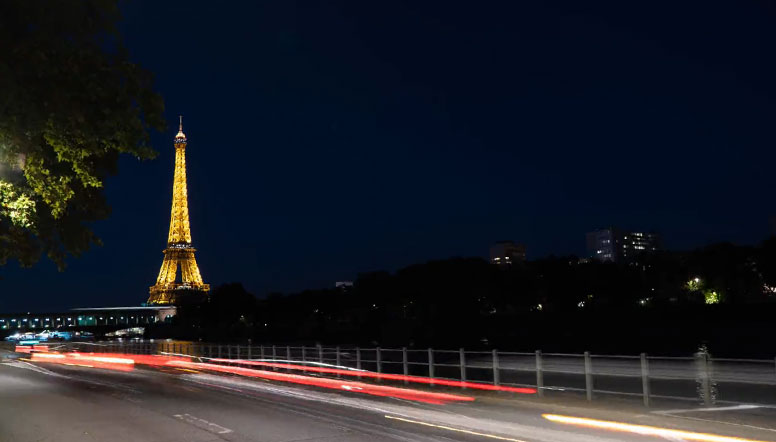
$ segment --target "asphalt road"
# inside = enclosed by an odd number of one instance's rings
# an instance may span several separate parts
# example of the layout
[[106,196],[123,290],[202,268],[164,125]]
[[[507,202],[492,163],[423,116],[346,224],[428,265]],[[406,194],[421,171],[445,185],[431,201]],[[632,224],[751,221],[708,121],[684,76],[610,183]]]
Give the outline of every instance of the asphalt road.
[[[530,442],[592,442],[661,440],[650,436],[558,424],[543,418],[542,413],[557,412],[558,406],[539,403],[523,404],[504,401],[480,400],[463,404],[432,405],[389,398],[375,398],[354,393],[176,369],[137,369],[125,372],[51,364],[6,360],[0,364],[0,441],[55,441],[59,442],[108,441],[114,442],[226,441],[297,442],[304,441],[475,441],[514,440]],[[707,423],[692,428],[694,421],[679,421],[665,415],[650,415],[644,423],[709,431],[716,427]],[[776,434],[754,428],[718,427],[722,434],[776,441]],[[616,412],[601,412],[612,419],[628,418]],[[566,407],[565,414],[575,411]]]

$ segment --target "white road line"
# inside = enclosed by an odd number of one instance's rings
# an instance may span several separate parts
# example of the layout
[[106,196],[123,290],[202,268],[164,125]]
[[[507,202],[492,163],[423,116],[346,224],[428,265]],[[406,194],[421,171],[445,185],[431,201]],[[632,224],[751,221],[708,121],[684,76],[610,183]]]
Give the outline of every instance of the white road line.
[[700,418],[687,416],[670,416],[675,418],[707,422],[711,422],[719,424],[719,423],[727,425],[749,428],[759,430],[772,432],[776,432],[776,429],[772,428],[762,427],[753,425],[731,422],[709,419]]
[[747,404],[742,404],[742,405],[719,407],[696,408],[682,409],[678,409],[655,411],[652,413],[665,415],[670,414],[688,413],[695,412],[709,412],[720,411],[741,410],[761,408],[765,407],[761,405]]
[[721,424],[772,432],[776,432],[776,429],[771,428],[739,423],[716,419],[708,419],[698,417],[679,415],[683,413],[702,412],[729,411],[744,410],[763,408],[776,408],[772,406],[749,404],[740,404],[742,405],[719,407],[696,408],[653,411],[652,413],[676,418]]
[[231,433],[233,430],[227,428],[197,417],[191,415],[187,413],[183,414],[177,414],[172,416],[177,418],[200,428],[217,434],[224,434]]
[[30,370],[33,371],[55,377],[70,378],[69,376],[63,375],[38,366],[24,361],[16,361],[18,362],[3,363],[3,365]]
[[25,361],[19,361],[12,363],[4,363],[4,365],[30,370],[39,373],[54,377],[87,383],[115,389],[127,391],[133,393],[141,393],[139,390],[125,385],[116,383],[99,381],[78,376],[73,376],[61,374]]
[[389,415],[383,416],[387,419],[395,420],[424,426],[462,433],[494,439],[515,442],[525,442],[524,440],[500,436],[492,434],[477,432],[465,429],[446,426],[434,424],[432,423],[397,417]]

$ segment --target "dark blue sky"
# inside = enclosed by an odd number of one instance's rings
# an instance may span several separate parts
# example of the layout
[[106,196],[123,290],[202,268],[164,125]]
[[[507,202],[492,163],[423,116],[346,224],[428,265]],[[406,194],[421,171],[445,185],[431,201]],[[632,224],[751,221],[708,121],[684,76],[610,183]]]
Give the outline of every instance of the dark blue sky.
[[165,97],[170,129],[152,138],[160,157],[149,163],[123,158],[119,175],[106,184],[114,216],[94,226],[106,245],[70,262],[67,271],[59,274],[47,260],[29,271],[12,264],[3,269],[1,310],[51,310],[82,306],[137,304],[144,301],[160,267],[169,221],[174,153],[172,143],[178,113],[183,114],[189,145],[187,152],[192,233],[204,279],[214,285],[239,280],[254,294],[327,286],[365,270],[388,269],[449,256],[485,256],[490,242],[508,238],[526,243],[530,259],[551,254],[584,254],[584,232],[607,225],[661,231],[669,248],[689,248],[715,241],[756,243],[769,234],[768,217],[774,213],[774,136],[776,9],[767,2],[600,3],[592,7],[575,2],[322,2],[277,0],[256,2],[134,1],[125,6],[124,38],[135,60],[156,74],[156,88]]

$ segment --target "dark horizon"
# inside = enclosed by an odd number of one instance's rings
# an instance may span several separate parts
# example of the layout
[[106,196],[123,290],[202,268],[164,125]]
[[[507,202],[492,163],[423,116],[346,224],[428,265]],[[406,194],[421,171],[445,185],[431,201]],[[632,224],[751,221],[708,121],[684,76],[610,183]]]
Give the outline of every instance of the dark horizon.
[[135,305],[145,301],[158,273],[168,228],[177,115],[182,114],[189,143],[187,159],[192,234],[203,279],[212,285],[239,281],[256,296],[328,286],[370,270],[393,270],[410,264],[455,256],[487,256],[489,244],[506,238],[526,244],[529,259],[555,254],[585,256],[585,232],[609,226],[662,233],[667,249],[683,250],[723,241],[753,245],[769,236],[771,165],[774,161],[773,134],[776,65],[766,55],[776,39],[771,23],[776,11],[768,4],[707,5],[654,5],[648,10],[618,3],[583,7],[571,2],[543,5],[500,4],[474,10],[464,3],[390,4],[295,4],[283,2],[244,5],[242,10],[219,8],[207,2],[138,2],[125,5],[124,37],[133,59],[156,74],[156,89],[165,97],[169,130],[151,137],[159,158],[145,164],[123,157],[119,175],[108,180],[106,190],[113,212],[110,218],[93,226],[106,245],[69,262],[64,274],[45,258],[33,269],[20,269],[12,262],[0,271],[3,300],[0,311],[45,311],[76,307]]

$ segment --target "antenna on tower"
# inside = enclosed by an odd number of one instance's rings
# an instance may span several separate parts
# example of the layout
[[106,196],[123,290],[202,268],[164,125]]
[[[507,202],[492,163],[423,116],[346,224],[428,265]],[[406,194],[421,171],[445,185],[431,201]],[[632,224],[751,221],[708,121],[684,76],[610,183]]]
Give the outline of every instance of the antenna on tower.
[[176,136],[175,139],[177,140],[181,140],[184,144],[186,140],[186,138],[182,128],[182,115],[179,115],[179,131]]

